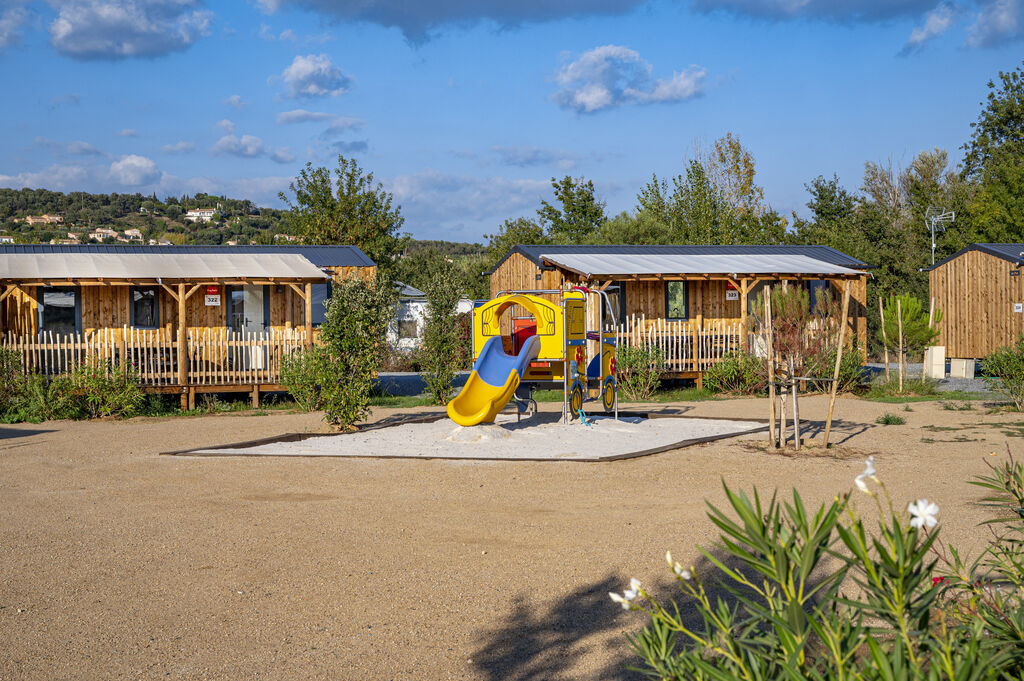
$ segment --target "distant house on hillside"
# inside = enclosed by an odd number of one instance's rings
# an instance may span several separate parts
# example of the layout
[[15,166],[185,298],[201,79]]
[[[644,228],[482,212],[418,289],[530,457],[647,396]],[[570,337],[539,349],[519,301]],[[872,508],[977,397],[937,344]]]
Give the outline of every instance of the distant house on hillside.
[[47,224],[61,224],[64,222],[64,218],[58,215],[42,214],[44,215],[32,216],[27,216],[24,220],[28,225]]
[[184,220],[195,222],[200,221],[206,223],[210,222],[217,211],[212,208],[206,208],[202,209],[188,210],[183,217]]
[[128,243],[132,242],[143,243],[143,236],[141,230],[134,228],[130,228],[123,231],[123,236],[118,237],[118,241],[122,241]]

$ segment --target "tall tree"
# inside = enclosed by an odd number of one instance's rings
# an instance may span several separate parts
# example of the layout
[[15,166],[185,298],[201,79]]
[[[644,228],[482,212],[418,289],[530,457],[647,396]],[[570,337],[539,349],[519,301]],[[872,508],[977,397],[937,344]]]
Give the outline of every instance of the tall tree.
[[488,240],[487,249],[487,269],[493,268],[508,252],[514,245],[541,245],[550,243],[542,227],[534,221],[527,218],[506,219],[495,234],[485,234],[484,238]]
[[543,199],[541,208],[537,212],[541,224],[545,226],[548,237],[554,242],[563,243],[582,243],[594,234],[602,223],[606,221],[604,202],[598,200],[593,182],[582,178],[575,179],[567,175],[561,180],[551,179],[556,201],[561,204],[560,208]]
[[308,244],[340,244],[357,246],[376,262],[381,271],[388,271],[409,238],[399,233],[404,221],[400,207],[393,204],[392,194],[386,191],[380,183],[374,183],[374,175],[363,171],[356,161],[338,155],[338,168],[314,167],[308,162],[289,187],[295,198],[290,198],[282,192],[279,196],[291,210],[291,224]]

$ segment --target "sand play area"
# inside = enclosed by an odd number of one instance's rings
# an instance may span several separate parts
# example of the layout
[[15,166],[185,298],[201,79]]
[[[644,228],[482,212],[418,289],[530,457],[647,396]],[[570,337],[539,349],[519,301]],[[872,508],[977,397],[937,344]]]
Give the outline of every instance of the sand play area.
[[192,455],[371,457],[432,459],[605,461],[651,454],[703,442],[766,430],[767,426],[759,422],[685,417],[647,418],[621,415],[619,419],[601,416],[588,417],[588,426],[577,420],[564,424],[557,413],[542,412],[519,420],[515,415],[499,414],[494,423],[463,428],[446,418],[420,423],[407,423],[373,430],[229,447],[201,448],[185,452]]
[[[609,600],[608,591],[622,591],[631,576],[663,595],[672,589],[663,554],[708,570],[696,546],[713,547],[717,538],[705,502],[723,504],[722,479],[735,488],[802,492],[809,507],[849,491],[865,457],[874,454],[879,476],[899,505],[924,496],[938,503],[941,538],[972,558],[989,531],[978,524],[990,517],[969,480],[1011,450],[1024,456],[1024,415],[991,412],[980,402],[950,410],[935,402],[899,405],[839,399],[831,451],[810,447],[802,454],[766,452],[761,432],[630,459],[582,464],[568,462],[253,456],[192,457],[159,455],[164,452],[323,430],[317,414],[271,413],[0,426],[0,680],[83,679],[449,681],[624,681],[638,678],[622,670],[632,660],[626,636],[644,623]],[[739,399],[672,405],[628,405],[630,411],[673,409],[677,414],[713,419],[765,419],[765,400]],[[820,439],[828,398],[801,399],[808,436]],[[904,416],[906,424],[885,426],[875,421],[886,412]],[[384,409],[373,412],[374,421],[411,413]],[[875,503],[857,497],[858,509],[871,516]]]

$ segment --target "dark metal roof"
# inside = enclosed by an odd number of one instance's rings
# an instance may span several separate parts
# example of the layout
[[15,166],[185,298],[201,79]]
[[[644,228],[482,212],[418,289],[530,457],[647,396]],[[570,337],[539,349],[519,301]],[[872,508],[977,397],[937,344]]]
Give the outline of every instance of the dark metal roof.
[[831,264],[854,269],[872,269],[870,265],[828,246],[810,245],[581,245],[516,245],[506,254],[488,274],[495,270],[514,253],[520,253],[539,266],[543,266],[541,255],[545,254],[602,255],[801,255]]
[[217,245],[159,246],[122,244],[110,245],[69,245],[27,244],[0,246],[0,256],[7,254],[162,254],[230,255],[235,254],[296,254],[304,257],[317,267],[372,267],[376,264],[357,247],[345,245],[326,245],[322,246],[302,245],[247,245],[231,246]]
[[1024,243],[974,243],[938,262],[925,270],[930,271],[937,268],[969,251],[980,251],[988,254],[1008,261],[1017,265],[1024,264]]

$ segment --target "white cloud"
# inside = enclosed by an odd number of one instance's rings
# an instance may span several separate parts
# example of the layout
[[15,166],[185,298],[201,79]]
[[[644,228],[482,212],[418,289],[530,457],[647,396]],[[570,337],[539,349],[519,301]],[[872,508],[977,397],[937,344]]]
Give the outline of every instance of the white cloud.
[[136,186],[149,185],[159,181],[162,175],[155,162],[148,158],[134,154],[126,156],[110,165],[110,176],[114,181],[126,186]]
[[289,148],[279,148],[270,152],[269,156],[271,160],[277,163],[290,163],[295,161],[296,157]]
[[128,128],[124,128],[117,133],[117,136],[122,137],[127,137],[132,138],[137,137],[137,131],[133,129]]
[[162,152],[170,154],[187,153],[193,151],[195,148],[195,143],[190,141],[180,141],[176,143],[162,146]]
[[186,49],[202,36],[208,35],[213,15],[208,11],[199,9],[199,0],[54,0],[58,14],[50,26],[51,42],[59,52],[71,57],[82,59],[119,59],[137,57],[155,57]]
[[286,96],[290,98],[305,98],[337,96],[346,92],[351,84],[351,78],[341,71],[326,54],[314,55],[296,56],[291,64],[281,74],[286,86]]
[[353,141],[341,141],[333,143],[330,147],[335,153],[343,154],[364,153],[368,150],[368,142],[365,140],[357,140]]
[[15,188],[45,188],[57,191],[66,191],[96,189],[102,185],[96,182],[96,176],[95,169],[88,166],[77,164],[56,164],[37,172],[23,172],[16,175],[8,175],[0,174],[0,186]]
[[502,27],[514,27],[526,23],[544,22],[571,17],[604,16],[624,14],[645,3],[645,0],[505,0],[476,0],[472,2],[445,0],[360,0],[356,2],[340,2],[336,0],[256,0],[261,9],[269,15],[287,4],[303,7],[326,15],[328,19],[355,22],[365,21],[387,27],[397,27],[411,42],[422,42],[445,26],[467,26],[483,21],[491,21]]
[[228,155],[249,158],[257,157],[263,155],[265,151],[264,143],[260,138],[253,135],[245,134],[238,138],[233,133],[220,138],[210,151],[214,155]]
[[[18,3],[11,3],[10,6],[4,7],[0,12],[0,49],[18,42],[20,38],[19,30],[29,15],[26,10]],[[4,3],[0,3],[0,8]]]
[[933,39],[946,33],[953,25],[957,9],[951,4],[943,2],[926,14],[924,24],[919,27],[915,27],[900,53],[905,55],[920,50],[925,44]]
[[276,117],[276,122],[281,125],[285,125],[309,122],[333,121],[339,117],[335,114],[324,112],[316,112],[303,109],[297,109],[280,113]]
[[234,94],[226,98],[223,102],[227,105],[235,108],[240,109],[246,106],[246,103],[242,97],[238,94]]
[[106,153],[92,144],[82,141],[74,141],[67,143],[58,142],[44,137],[37,137],[34,141],[35,144],[48,150],[54,155],[59,157],[68,155],[85,156],[106,156]]
[[[550,193],[549,180],[515,180],[502,177],[474,177],[449,174],[429,169],[415,174],[398,176],[385,183],[407,216],[409,223],[423,225],[435,234],[465,229],[467,223],[485,223],[497,226],[508,217],[531,212],[540,204],[539,198]],[[473,239],[479,239],[478,233]]]
[[562,170],[568,170],[576,166],[579,159],[578,155],[568,151],[528,146],[495,146],[490,149],[498,158],[499,162],[504,165],[519,167],[554,166]]
[[974,23],[968,29],[967,44],[972,47],[990,47],[1021,39],[1024,35],[1024,0],[990,0],[983,3]]
[[551,97],[560,107],[580,113],[590,113],[627,104],[642,104],[681,101],[695,97],[702,92],[706,69],[693,66],[666,79],[652,79],[652,66],[635,51],[622,46],[606,45],[585,52],[578,59],[563,66],[554,76],[554,80],[561,88]]
[[217,123],[216,126],[219,127],[229,134],[233,134],[236,128],[235,124],[231,120],[227,119],[223,119]]
[[81,97],[76,93],[70,93],[67,95],[59,96],[51,98],[50,103],[51,109],[55,109],[65,105],[70,106],[79,106]]
[[74,155],[91,156],[102,156],[106,154],[103,151],[91,144],[83,141],[72,141],[67,146],[67,153]]

